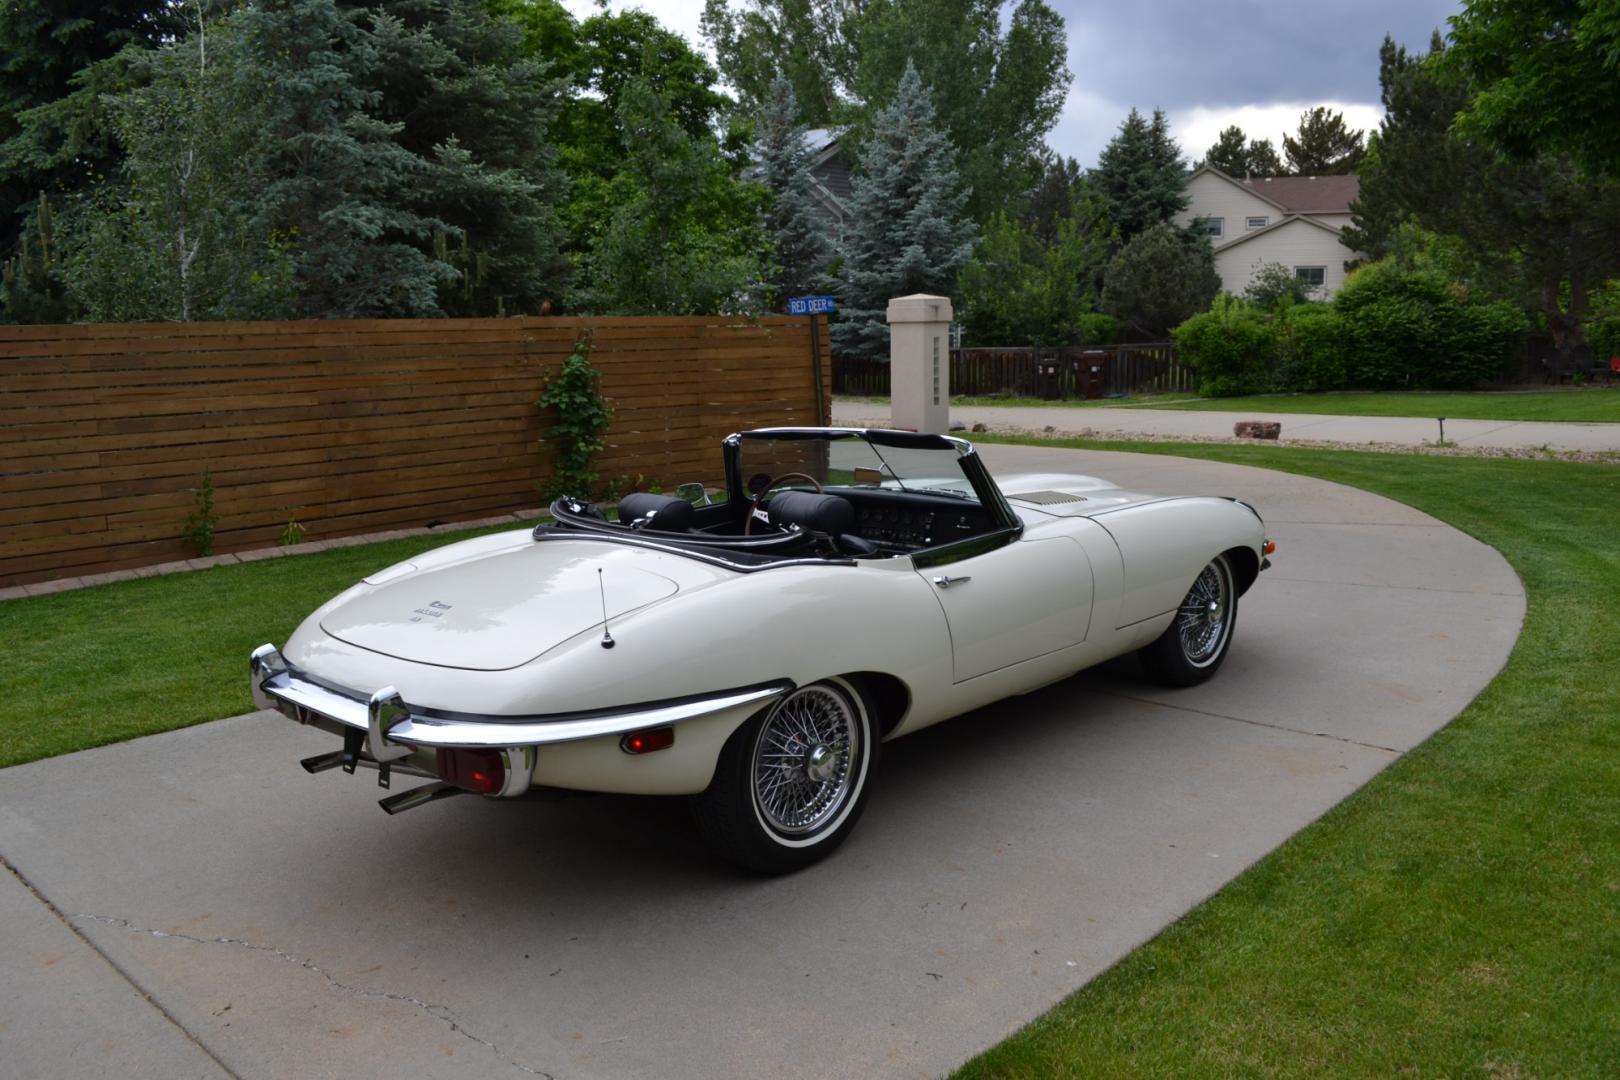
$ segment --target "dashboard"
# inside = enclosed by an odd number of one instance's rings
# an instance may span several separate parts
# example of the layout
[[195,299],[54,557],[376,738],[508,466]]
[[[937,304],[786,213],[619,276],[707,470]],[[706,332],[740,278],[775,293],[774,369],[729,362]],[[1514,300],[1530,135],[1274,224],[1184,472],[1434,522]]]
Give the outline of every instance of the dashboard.
[[958,499],[889,492],[867,496],[845,489],[837,492],[855,505],[855,534],[886,548],[908,551],[945,544],[989,531],[993,526],[992,516],[976,504],[965,504]]

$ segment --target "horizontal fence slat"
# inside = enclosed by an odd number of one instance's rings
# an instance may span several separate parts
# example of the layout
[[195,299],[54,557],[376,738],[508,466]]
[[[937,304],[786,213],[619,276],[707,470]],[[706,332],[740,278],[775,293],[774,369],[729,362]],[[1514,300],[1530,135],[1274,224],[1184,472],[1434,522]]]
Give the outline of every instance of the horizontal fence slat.
[[554,421],[536,406],[544,385],[583,337],[614,415],[593,468],[606,480],[659,484],[720,480],[720,439],[739,428],[823,423],[834,371],[825,333],[820,334],[821,400],[814,385],[810,322],[804,318],[689,317],[455,319],[0,327],[0,586],[192,557],[180,534],[205,471],[215,488],[215,551],[227,552],[271,545],[292,518],[314,539],[537,507],[550,466],[544,435]]

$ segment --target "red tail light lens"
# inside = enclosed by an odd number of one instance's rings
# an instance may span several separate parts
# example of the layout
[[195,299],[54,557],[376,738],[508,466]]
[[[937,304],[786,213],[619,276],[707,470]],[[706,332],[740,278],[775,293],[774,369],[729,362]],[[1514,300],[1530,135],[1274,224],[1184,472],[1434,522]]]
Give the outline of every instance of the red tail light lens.
[[675,733],[673,727],[661,727],[628,733],[621,740],[621,749],[628,754],[642,754],[667,748],[674,743]]
[[437,752],[437,772],[445,782],[475,793],[490,795],[500,792],[505,782],[505,768],[499,751],[440,748]]

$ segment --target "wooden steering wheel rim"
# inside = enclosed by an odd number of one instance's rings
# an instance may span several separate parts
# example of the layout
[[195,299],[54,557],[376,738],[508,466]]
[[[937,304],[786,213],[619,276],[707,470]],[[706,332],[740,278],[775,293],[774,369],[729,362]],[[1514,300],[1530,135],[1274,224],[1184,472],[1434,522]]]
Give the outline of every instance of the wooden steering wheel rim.
[[824,489],[821,483],[814,477],[801,472],[787,472],[769,480],[754,497],[745,519],[744,537],[751,535],[751,528],[755,513],[772,487],[786,480],[793,479],[800,479],[810,482],[815,488],[817,493],[822,493]]

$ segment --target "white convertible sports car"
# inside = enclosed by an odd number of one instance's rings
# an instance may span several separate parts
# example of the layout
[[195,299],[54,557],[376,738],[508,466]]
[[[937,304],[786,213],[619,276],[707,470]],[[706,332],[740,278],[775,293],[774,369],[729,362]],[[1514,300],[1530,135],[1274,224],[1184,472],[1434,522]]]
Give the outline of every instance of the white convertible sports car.
[[936,435],[877,430],[798,428],[749,431],[724,440],[725,498],[628,495],[613,521],[585,500],[558,499],[549,524],[455,543],[377,572],[313,612],[280,650],[267,643],[250,656],[251,686],[257,704],[342,737],[342,748],[301,762],[306,770],[375,768],[384,789],[398,772],[432,780],[380,802],[391,813],[457,793],[503,798],[585,791],[689,796],[699,830],[722,856],[761,872],[786,872],[824,857],[853,829],[875,780],[881,743],[1136,649],[1151,676],[1184,687],[1212,676],[1230,649],[1239,597],[1254,583],[1272,550],[1257,511],[1231,497],[1150,497],[1077,475],[1026,475],[994,481],[968,442]]

